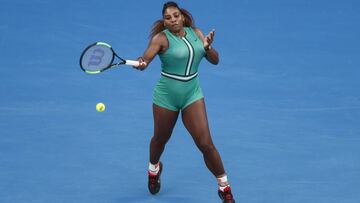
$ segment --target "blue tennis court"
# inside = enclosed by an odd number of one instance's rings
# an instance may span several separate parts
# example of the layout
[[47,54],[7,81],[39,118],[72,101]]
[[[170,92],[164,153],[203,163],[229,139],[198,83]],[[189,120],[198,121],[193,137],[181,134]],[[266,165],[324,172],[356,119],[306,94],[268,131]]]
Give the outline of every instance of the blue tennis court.
[[[110,1],[0,0],[0,203],[63,203],[115,203],[128,202],[151,203],[219,203],[216,180],[205,166],[201,155],[180,119],[162,157],[164,167],[161,192],[155,196],[150,195],[147,188],[148,147],[153,132],[152,107],[152,91],[160,75],[160,62],[157,57],[143,73],[125,66],[96,75],[84,74],[79,67],[79,58],[83,48],[96,41],[109,42],[118,54],[130,59],[135,59],[142,54],[147,45],[151,24],[161,18],[162,0]],[[216,67],[203,60],[199,75],[206,102],[212,137],[222,157],[236,201],[250,203],[360,203],[360,60],[360,2],[355,0],[339,1],[311,0],[275,1],[256,0],[200,1],[176,1],[193,14],[197,26],[206,34],[214,27],[216,31],[214,46],[220,52],[220,63]],[[106,112],[96,112],[95,105],[99,102],[106,103]]]

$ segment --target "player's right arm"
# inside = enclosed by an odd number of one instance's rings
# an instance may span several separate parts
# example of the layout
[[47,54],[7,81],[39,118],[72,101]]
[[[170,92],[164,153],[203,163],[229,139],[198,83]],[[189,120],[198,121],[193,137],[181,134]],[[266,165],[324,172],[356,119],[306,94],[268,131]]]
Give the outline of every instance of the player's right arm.
[[139,57],[138,60],[140,64],[137,68],[136,66],[137,69],[142,70],[146,69],[153,59],[157,54],[164,51],[167,46],[167,40],[166,35],[162,32],[161,32],[152,37],[142,57]]

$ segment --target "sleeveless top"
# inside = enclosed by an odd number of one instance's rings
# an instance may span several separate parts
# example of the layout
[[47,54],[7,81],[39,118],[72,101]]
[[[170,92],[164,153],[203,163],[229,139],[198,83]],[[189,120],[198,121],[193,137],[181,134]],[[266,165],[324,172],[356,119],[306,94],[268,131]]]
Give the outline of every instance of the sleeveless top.
[[173,34],[167,29],[163,31],[166,35],[169,45],[168,49],[163,53],[159,54],[160,59],[162,68],[161,75],[170,78],[177,80],[184,81],[188,81],[196,77],[198,73],[198,68],[201,60],[205,55],[206,53],[203,46],[203,43],[192,28],[188,27],[184,27],[186,33],[185,37],[180,37]]

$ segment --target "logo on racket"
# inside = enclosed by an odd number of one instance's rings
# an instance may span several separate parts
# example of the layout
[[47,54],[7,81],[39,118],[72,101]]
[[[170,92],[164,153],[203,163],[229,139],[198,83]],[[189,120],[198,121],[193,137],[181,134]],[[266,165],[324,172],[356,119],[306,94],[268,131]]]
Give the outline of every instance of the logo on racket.
[[95,48],[97,49],[94,49],[88,63],[88,66],[97,66],[102,63],[102,58],[103,58],[105,54],[104,50],[100,48]]

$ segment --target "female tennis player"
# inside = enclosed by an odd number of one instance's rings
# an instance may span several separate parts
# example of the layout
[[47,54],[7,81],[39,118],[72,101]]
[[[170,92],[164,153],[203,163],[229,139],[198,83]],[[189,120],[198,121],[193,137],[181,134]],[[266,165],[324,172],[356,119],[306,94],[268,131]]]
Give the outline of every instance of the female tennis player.
[[151,31],[151,39],[147,48],[142,56],[137,60],[141,63],[136,69],[144,70],[150,63],[157,54],[160,57],[162,69],[160,78],[153,92],[153,103],[154,133],[150,143],[150,159],[148,171],[148,188],[151,194],[155,194],[159,192],[160,188],[160,177],[163,167],[160,158],[165,146],[171,135],[180,111],[182,114],[182,120],[197,146],[203,155],[206,166],[216,178],[219,186],[218,191],[219,196],[224,203],[235,203],[220,155],[213,143],[210,133],[207,117],[204,99],[200,86],[198,77],[198,67],[200,62],[204,57],[211,63],[216,65],[219,61],[219,57],[217,52],[211,45],[214,39],[214,30],[205,36],[199,29],[195,27],[192,16],[188,11],[180,7],[174,2],[168,2],[164,4],[162,12],[163,19],[156,21]]

